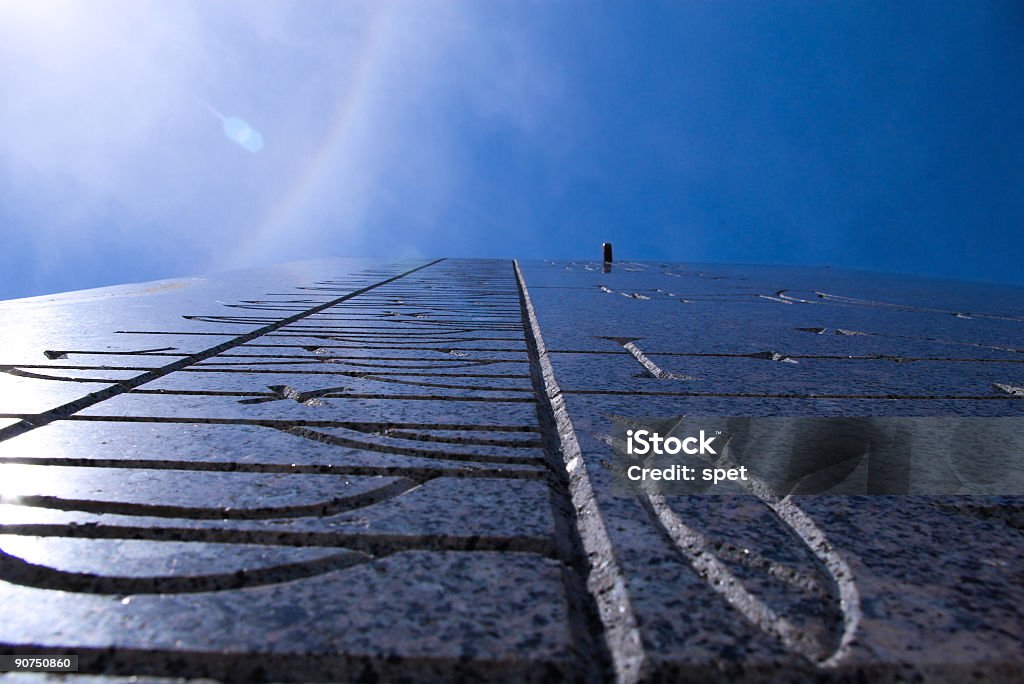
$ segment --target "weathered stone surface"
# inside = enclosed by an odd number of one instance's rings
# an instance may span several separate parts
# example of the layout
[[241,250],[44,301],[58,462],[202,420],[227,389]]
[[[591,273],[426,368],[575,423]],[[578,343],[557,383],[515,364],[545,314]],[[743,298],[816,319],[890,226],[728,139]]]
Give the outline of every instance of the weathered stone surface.
[[[612,415],[1024,416],[1024,398],[997,389],[1024,385],[1024,294],[1012,288],[938,283],[819,269],[577,263],[447,260],[394,264],[364,260],[325,261],[0,304],[0,645],[3,653],[77,653],[83,672],[69,681],[194,678],[279,681],[565,680],[828,681],[1024,681],[1024,562],[1021,497],[798,497],[777,503],[750,495],[690,497],[616,496],[609,464]],[[49,681],[46,675],[10,675],[10,681]]]
[[[284,680],[574,679],[601,672],[603,652],[573,548],[564,491],[544,452],[516,282],[510,262],[420,263],[344,275],[346,263],[335,264],[341,277],[311,265],[313,277],[279,271],[260,285],[234,275],[217,296],[183,286],[177,299],[115,323],[104,310],[105,335],[90,330],[82,344],[59,326],[21,337],[4,374],[13,384],[0,445],[0,594],[5,613],[0,639],[6,652],[60,650],[79,654],[84,673]],[[95,297],[85,296],[32,305],[36,319],[72,317]],[[108,293],[122,312],[150,296],[128,288]]]
[[4,643],[23,641],[27,632],[34,636],[33,645],[59,645],[97,666],[173,674],[201,670],[216,678],[322,679],[341,680],[373,677],[414,680],[463,676],[540,679],[568,668],[567,608],[557,561],[527,555],[420,551],[400,553],[344,570],[331,571],[309,578],[239,589],[189,593],[142,593],[126,596],[27,588],[4,591],[4,608],[19,616],[18,625],[6,621],[0,629]]
[[[587,472],[593,497],[579,524],[600,519],[608,546],[592,545],[591,554],[618,564],[623,590],[615,604],[628,607],[621,628],[636,640],[619,648],[620,674],[661,679],[898,679],[1013,681],[1024,680],[1024,559],[1020,554],[1019,498],[855,497],[802,497],[782,512],[752,496],[651,498],[614,496],[609,468],[611,416],[934,415],[1022,416],[1024,405],[990,389],[996,378],[1020,378],[1019,330],[1024,321],[1024,293],[972,285],[910,283],[897,279],[814,270],[724,267],[699,273],[680,265],[636,264],[602,273],[592,264],[526,264],[522,270],[583,461],[569,464]],[[606,607],[606,622],[616,618]]]

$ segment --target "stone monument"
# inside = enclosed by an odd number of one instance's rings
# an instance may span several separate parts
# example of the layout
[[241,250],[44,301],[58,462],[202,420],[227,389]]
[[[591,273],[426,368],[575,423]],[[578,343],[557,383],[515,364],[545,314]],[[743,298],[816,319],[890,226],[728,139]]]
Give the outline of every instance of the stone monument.
[[1019,480],[1024,463],[1014,451],[949,494],[766,496],[754,488],[718,496],[621,492],[611,468],[616,416],[1019,418],[1024,415],[1024,290],[832,270],[655,263],[333,259],[0,303],[0,654],[77,655],[78,676],[277,681],[1024,681],[1024,507]]

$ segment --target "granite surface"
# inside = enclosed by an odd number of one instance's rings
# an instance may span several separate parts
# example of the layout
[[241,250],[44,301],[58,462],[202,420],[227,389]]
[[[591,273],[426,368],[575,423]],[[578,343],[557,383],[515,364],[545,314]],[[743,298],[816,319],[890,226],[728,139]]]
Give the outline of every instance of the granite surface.
[[[747,494],[702,497],[616,496],[609,467],[612,416],[1022,416],[1024,404],[995,385],[1024,379],[1020,332],[1024,319],[1024,293],[1020,289],[918,280],[818,269],[787,269],[642,263],[614,265],[608,272],[596,263],[527,263],[522,268],[564,413],[560,429],[571,430],[569,467],[586,471],[590,487],[579,526],[598,520],[601,529],[588,552],[615,562],[619,593],[602,611],[606,625],[620,622],[615,664],[619,678],[723,680],[1024,681],[1024,563],[1020,497],[798,497],[780,502]],[[1020,469],[1022,453],[1010,466]]]
[[7,674],[2,681],[453,681],[1024,681],[1024,497],[894,497],[623,496],[612,491],[610,416],[1024,416],[1024,290],[830,270],[633,263],[424,260],[403,263],[338,259],[0,303],[0,653],[78,653],[79,675]]

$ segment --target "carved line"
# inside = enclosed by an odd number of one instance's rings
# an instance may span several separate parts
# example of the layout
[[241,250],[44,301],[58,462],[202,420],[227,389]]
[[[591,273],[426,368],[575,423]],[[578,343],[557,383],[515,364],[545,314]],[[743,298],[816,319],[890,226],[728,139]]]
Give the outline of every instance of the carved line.
[[[391,364],[350,364],[346,359],[335,357],[324,357],[298,361],[239,362],[235,363],[209,362],[198,365],[196,369],[188,369],[194,372],[201,372],[208,368],[212,372],[247,373],[251,366],[262,366],[271,368],[251,368],[255,372],[273,373],[277,366],[295,366],[320,364],[345,365],[357,365],[369,369],[356,371],[349,370],[327,371],[319,371],[319,374],[339,375],[355,378],[376,378],[380,376],[458,378],[524,379],[529,377],[521,374],[486,373],[441,373],[416,371],[416,369],[444,369],[453,367],[428,366],[406,366]],[[491,365],[492,362],[463,362],[462,367],[476,367],[484,365]],[[295,370],[279,369],[283,372],[295,374],[305,374],[305,369]]]
[[518,456],[491,454],[451,452],[394,445],[384,445],[298,427],[294,427],[283,431],[313,441],[362,450],[392,454],[428,458],[439,460],[447,460],[499,464],[544,465],[542,458],[526,455]]
[[838,589],[840,606],[844,620],[844,629],[836,649],[830,657],[818,663],[824,667],[834,667],[847,655],[862,617],[859,593],[852,570],[840,554],[835,551],[824,533],[809,516],[788,498],[778,501],[765,501],[770,509],[807,545],[829,573],[835,582]]
[[493,316],[510,317],[505,312],[514,310],[514,302],[502,293],[466,293],[454,290],[449,293],[432,293],[421,296],[408,292],[404,293],[391,291],[391,295],[386,294],[373,297],[350,307],[346,307],[347,311],[370,308],[411,308],[437,312],[443,314],[476,312],[489,313]]
[[[300,375],[327,375],[419,386],[458,389],[474,389],[482,391],[525,391],[512,387],[483,387],[402,380],[390,380],[383,376],[416,376],[464,379],[487,378],[512,379],[521,379],[522,376],[495,374],[458,374],[390,372],[293,370],[271,368],[252,369],[241,365],[237,368],[229,368],[187,369],[191,372],[204,373],[226,373],[240,375],[262,374],[279,375],[287,374]],[[273,394],[239,390],[190,390],[169,388],[163,389],[138,389],[129,391],[136,394],[195,394],[207,396],[254,396],[274,398],[282,398],[276,390],[276,386],[267,386],[275,390]],[[108,378],[80,378],[68,376],[53,376],[0,367],[0,372],[28,378],[62,382],[105,383],[116,383],[120,380]],[[339,397],[352,396],[344,386],[317,391],[325,393],[332,392],[332,396]]]
[[521,340],[521,334],[501,337],[467,337],[461,336],[477,332],[482,328],[468,328],[414,331],[398,330],[400,331],[380,330],[361,332],[355,331],[347,327],[331,326],[289,326],[273,336],[278,337],[285,333],[296,334],[303,337],[306,332],[313,332],[317,334],[334,334],[355,339],[370,341],[389,341],[389,338],[410,339],[416,342],[427,341],[423,338],[432,339],[468,341],[498,341],[509,342]]
[[[378,362],[395,361],[419,361],[442,362],[448,363],[459,362],[469,365],[479,365],[499,363],[527,363],[527,359],[487,359],[462,361],[445,357],[415,357],[407,356],[383,357],[374,355],[365,357],[325,357],[352,363],[371,365]],[[310,357],[302,354],[278,354],[258,353],[256,354],[225,354],[219,355],[215,358],[259,358],[270,359],[279,358],[286,359],[321,360],[319,356]],[[317,354],[325,354],[332,346],[304,345],[261,345],[249,344],[245,348],[263,347],[261,346],[301,349]]]
[[[317,396],[324,398],[382,400],[393,401],[439,401],[472,402],[529,403],[533,401],[533,397],[500,397],[445,395],[410,395],[360,393],[343,391],[345,388],[330,388],[333,390]],[[192,396],[254,397],[262,399],[258,401],[251,401],[245,403],[262,403],[262,400],[278,400],[292,397],[283,397],[274,392],[258,392],[223,390],[188,390],[166,389],[133,389],[127,391],[131,394],[141,395]]]
[[249,310],[268,311],[302,311],[307,307],[294,306],[283,303],[254,304],[252,303],[238,303],[236,304],[222,304],[228,308],[232,308]]
[[0,464],[17,464],[24,465],[138,469],[195,471],[200,472],[222,472],[331,475],[336,476],[376,476],[401,477],[420,482],[440,477],[466,478],[542,480],[548,476],[546,470],[526,465],[508,465],[503,468],[466,463],[445,463],[443,467],[388,466],[384,465],[365,466],[353,465],[319,464],[312,465],[257,463],[226,461],[189,461],[162,459],[120,459],[65,457],[0,457]]
[[[365,346],[322,344],[313,345],[309,344],[267,343],[254,343],[245,345],[245,349],[262,348],[282,348],[295,349],[299,348],[311,351],[315,349],[335,349],[358,350],[364,352],[368,351]],[[508,350],[484,348],[461,347],[461,351],[503,352],[520,353],[526,353],[525,349]],[[388,359],[401,360],[408,359],[431,360],[418,357],[390,357],[368,356],[366,357],[355,357],[363,359]],[[455,350],[449,347],[443,347],[437,348],[429,347],[422,350],[450,354]],[[406,352],[407,348],[380,346],[376,346],[374,350],[383,349],[398,349]],[[499,359],[494,362],[511,362],[505,359]],[[442,357],[434,360],[447,360]]]
[[494,446],[518,448],[542,448],[541,440],[533,439],[524,440],[476,437],[434,435],[407,431],[390,429],[383,432],[383,436],[403,439],[432,442],[438,442],[464,444],[471,444],[483,446]]
[[760,599],[750,593],[714,553],[714,546],[704,536],[684,523],[667,504],[663,496],[650,493],[642,498],[645,507],[657,526],[671,541],[673,545],[711,589],[720,595],[747,620],[763,632],[776,638],[790,650],[816,662],[824,662],[830,654],[822,653],[821,648],[791,622],[773,610]]
[[[834,549],[825,534],[812,519],[788,497],[779,499],[760,481],[739,481],[740,486],[755,496],[773,513],[795,540],[810,551],[821,569],[833,581],[843,621],[843,630],[832,653],[820,654],[791,623],[776,614],[744,588],[709,550],[704,537],[684,524],[659,494],[649,494],[644,497],[644,504],[656,522],[709,585],[762,631],[777,637],[789,648],[813,660],[821,667],[835,667],[847,655],[862,618],[860,595],[852,570],[841,555]],[[727,450],[716,465],[728,468],[736,466]]]
[[[375,375],[397,375],[402,374],[441,377],[482,377],[505,378],[526,378],[530,376],[523,374],[477,373],[434,373],[421,371],[472,368],[476,368],[490,365],[512,363],[528,363],[524,360],[471,360],[458,358],[420,359],[431,363],[414,365],[383,362],[366,362],[336,357],[326,357],[323,362],[354,366],[358,368],[379,369],[394,369],[387,372],[373,370]],[[420,371],[415,373],[406,371]]]
[[[193,367],[183,369],[178,372],[246,374],[254,373],[345,376],[358,378],[367,375],[408,375],[412,376],[521,378],[526,376],[506,374],[453,374],[410,372],[405,372],[400,369],[474,367],[509,362],[504,360],[496,361],[483,360],[477,361],[454,359],[435,359],[434,361],[455,363],[460,365],[443,367],[435,366],[410,366],[351,364],[375,368],[392,368],[396,371],[359,371],[302,369],[298,370],[267,368],[248,368],[254,364],[243,363],[235,364],[205,363],[197,364]],[[0,372],[40,379],[85,382],[105,382],[114,383],[123,381],[116,379],[105,379],[73,378],[69,376],[52,376],[24,371],[25,368],[67,370],[146,371],[148,367],[106,366],[65,366],[24,365],[20,366],[0,366]],[[321,363],[334,363],[332,356],[324,359],[312,359]],[[347,365],[349,361],[341,361]]]
[[181,357],[189,355],[185,353],[166,353],[176,348],[174,347],[163,347],[154,349],[122,351],[96,350],[44,350],[43,354],[49,359],[65,359],[70,354],[105,355],[123,355],[128,356],[132,355],[149,356],[168,356]]
[[[120,383],[123,379],[105,378],[82,378],[67,376],[53,376],[24,370],[18,367],[6,365],[0,365],[0,372],[14,376],[32,379],[40,379],[53,381],[106,384]],[[76,370],[113,370],[115,369],[98,367],[93,369],[85,368],[80,368]],[[44,368],[47,366],[35,366]]]
[[146,331],[124,330],[114,330],[115,334],[159,335],[180,336],[221,336],[225,337],[234,335],[234,332],[212,332],[204,331],[200,332],[194,331]]
[[[410,351],[430,351],[448,354],[455,352],[522,353],[526,354],[526,349],[522,348],[492,347],[469,347],[461,345],[457,348],[451,347],[442,347],[392,346],[391,345],[373,345],[372,351],[385,350]],[[366,352],[371,350],[364,344],[355,344],[337,345],[317,344],[323,348],[334,349],[355,350]],[[297,338],[331,340],[338,341],[337,336],[307,335],[293,336]],[[302,347],[310,345],[277,345],[283,347]],[[268,347],[272,345],[258,345],[259,347]],[[273,335],[270,337],[291,337]],[[248,345],[253,347],[257,345]]]
[[937,401],[958,400],[985,401],[989,400],[1010,401],[1024,399],[1024,396],[1004,395],[913,395],[891,394],[837,394],[815,393],[806,394],[794,393],[773,393],[713,392],[704,393],[694,392],[604,390],[571,389],[562,391],[564,394],[587,395],[683,397],[708,398],[757,398],[780,399],[841,399],[864,400],[904,400]]
[[607,339],[615,342],[632,355],[635,360],[653,377],[658,379],[677,380],[681,380],[688,381],[697,379],[690,376],[674,373],[661,368],[653,361],[646,356],[643,351],[636,346],[634,339],[622,338],[606,337],[602,339]]
[[19,435],[58,419],[65,418],[77,412],[196,363],[238,346],[279,329],[289,324],[421,270],[439,263],[443,260],[438,259],[379,282],[351,292],[302,312],[280,320],[153,370],[49,410],[35,415],[14,425],[0,428],[0,441]]
[[0,550],[0,580],[35,588],[91,594],[168,594],[210,592],[285,582],[314,576],[359,565],[375,559],[367,554],[348,550],[320,559],[301,561],[254,569],[240,569],[236,572],[181,576],[109,576],[65,571],[42,565],[34,564]]
[[[957,357],[913,357],[883,354],[850,355],[842,354],[786,354],[786,357],[794,359],[812,359],[846,361],[875,360],[901,363],[908,362],[960,362],[983,363],[1024,363],[1024,359],[1004,359]],[[667,352],[659,351],[650,353],[660,356],[669,356],[711,358],[764,358],[756,353],[708,353],[686,352]],[[549,350],[550,354],[597,355],[623,355],[624,352],[601,350]],[[1006,348],[996,348],[1000,351],[1017,351]],[[863,333],[868,336],[874,333]]]
[[760,571],[795,588],[818,595],[819,598],[828,598],[827,593],[813,577],[798,570],[770,559],[746,548],[741,548],[727,542],[715,543],[715,552],[718,557],[745,566],[750,569]]
[[[421,428],[417,431],[409,428],[402,429],[398,426],[370,429],[357,424],[356,426],[344,426],[347,429],[369,435],[432,442],[441,442],[451,444],[470,444],[500,446],[508,446],[520,448],[528,448],[536,443],[536,440],[531,439],[527,441],[496,438],[476,438],[462,434],[433,434],[439,432],[473,432],[462,430],[443,430],[437,427]],[[301,426],[293,425],[292,428]]]
[[1024,353],[1024,349],[1020,348],[999,346],[973,342],[967,342],[937,338],[908,335],[899,335],[884,333],[867,332],[836,328],[834,334],[844,336],[866,336],[895,339],[930,342],[941,344],[957,346],[966,346],[984,349],[1014,353]]
[[[478,385],[465,385],[425,381],[418,381],[380,376],[393,374],[381,374],[370,372],[366,372],[353,376],[359,379],[368,380],[379,382],[432,388],[466,390],[471,391],[506,392],[533,392],[532,388],[526,387],[509,387]],[[478,377],[480,376],[461,376],[462,377]],[[447,376],[451,377],[460,377],[458,376]]]
[[626,588],[624,575],[614,554],[601,513],[598,508],[586,464],[564,401],[564,395],[556,379],[524,277],[518,263],[513,261],[538,405],[538,417],[544,427],[543,437],[548,441],[546,450],[553,463],[559,466],[558,482],[552,485],[553,490],[560,485],[570,501],[564,512],[572,523],[568,535],[576,547],[577,576],[582,576],[589,594],[589,609],[598,614],[595,618],[610,654],[616,680],[622,684],[632,684],[642,679],[647,668],[647,658],[638,629],[637,622]]
[[404,315],[429,314],[441,320],[463,321],[462,316],[472,316],[474,320],[479,319],[483,324],[515,321],[514,317],[511,313],[511,308],[506,305],[495,305],[481,304],[477,307],[453,305],[449,302],[436,302],[419,300],[408,302],[371,298],[360,302],[348,304],[336,312],[319,316],[318,320],[346,320],[354,319],[364,321],[371,320],[380,322],[382,311],[405,309],[409,312]]
[[963,318],[983,318],[1006,321],[1019,322],[1024,321],[1024,317],[996,314],[958,311],[878,301],[867,300],[820,292],[814,292],[818,297],[831,303],[866,306],[897,310],[947,314]]
[[[292,299],[290,300],[239,300],[243,303],[261,304],[288,303],[315,304],[321,300],[311,299]],[[263,296],[287,296],[294,297],[294,293],[268,293]]]
[[[370,344],[375,348],[408,348],[406,347],[378,347],[376,343],[395,345],[396,344],[409,345],[456,344],[468,342],[516,342],[520,340],[509,338],[466,337],[455,337],[435,336],[402,342],[404,335],[396,339],[386,339],[343,334],[338,332],[325,331],[321,332],[298,333],[284,332],[274,333],[266,336],[277,339],[284,338],[309,338],[330,340],[344,342],[357,343],[365,350]],[[496,351],[501,349],[492,349]]]
[[[437,314],[420,311],[407,312],[403,311],[387,311],[378,315],[357,317],[349,315],[330,316],[330,320],[386,323],[386,325],[365,326],[357,329],[372,330],[389,330],[399,327],[439,328],[443,330],[453,328],[462,328],[469,326],[474,330],[521,332],[521,326],[513,317],[506,315],[492,315],[487,317],[493,320],[487,321],[481,321],[478,316],[474,315],[472,320],[466,320],[462,317],[454,318],[444,318]],[[381,321],[382,317],[388,320]]]
[[330,531],[299,531],[270,528],[236,528],[113,525],[102,524],[74,525],[40,523],[0,524],[0,534],[13,534],[29,536],[101,539],[132,539],[136,540],[255,544],[272,546],[327,547],[343,548],[377,556],[406,551],[497,551],[530,552],[550,557],[555,557],[551,539],[547,537],[504,536],[498,535],[401,534]]
[[505,312],[506,307],[483,307],[482,312],[467,308],[437,307],[417,303],[398,305],[386,302],[351,304],[339,308],[337,313],[321,314],[315,321],[340,322],[377,323],[376,328],[403,325],[421,325],[442,327],[472,325],[484,329],[504,329],[515,324],[516,320],[514,316]]
[[272,507],[239,508],[223,507],[196,507],[82,499],[72,499],[42,495],[7,497],[0,495],[0,504],[10,504],[66,511],[78,511],[97,514],[110,514],[149,517],[172,518],[183,518],[199,520],[256,520],[307,517],[324,517],[363,508],[394,499],[419,486],[423,482],[400,478],[366,492],[308,504]]
[[[71,415],[66,420],[75,421],[187,423],[194,424],[222,424],[262,426],[285,430],[295,427],[330,428],[345,428],[370,433],[393,429],[498,432],[537,433],[538,429],[531,425],[500,425],[488,424],[389,422],[306,419],[225,418],[209,417],[135,416]],[[25,418],[25,414],[0,414],[0,417]]]

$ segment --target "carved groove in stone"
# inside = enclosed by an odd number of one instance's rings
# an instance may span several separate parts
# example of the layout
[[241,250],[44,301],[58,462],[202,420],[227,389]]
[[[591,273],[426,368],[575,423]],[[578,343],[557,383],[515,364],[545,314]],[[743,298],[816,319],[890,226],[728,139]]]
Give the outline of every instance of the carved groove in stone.
[[[860,594],[851,569],[841,554],[836,551],[818,525],[788,497],[779,499],[757,480],[740,481],[738,485],[755,496],[777,516],[795,541],[809,551],[817,561],[821,571],[829,580],[835,602],[841,615],[841,628],[834,642],[827,644],[820,643],[746,589],[716,554],[714,547],[706,538],[678,517],[662,495],[650,493],[643,497],[644,504],[654,522],[713,590],[721,595],[749,621],[763,631],[777,638],[789,649],[824,667],[835,667],[846,656],[861,619]],[[715,467],[733,468],[738,466],[731,460],[727,447]],[[774,574],[786,571],[777,567]]]
[[645,370],[650,376],[658,379],[673,380],[683,380],[685,381],[696,380],[696,378],[689,376],[675,373],[661,368],[637,347],[635,343],[637,338],[628,338],[606,337],[605,339],[615,342],[623,347]]
[[381,435],[381,439],[389,441],[384,443],[374,442],[365,439],[321,432],[303,427],[292,427],[286,432],[313,441],[369,451],[454,461],[502,464],[522,464],[543,465],[542,458],[531,456],[516,456],[468,452],[444,451],[413,446],[402,446],[395,443],[391,435]]
[[132,516],[220,520],[254,520],[308,517],[324,517],[363,508],[394,499],[426,481],[401,478],[372,490],[355,495],[310,503],[286,506],[237,508],[225,507],[194,507],[86,499],[72,499],[40,495],[18,496],[10,499],[0,496],[0,504],[14,504],[68,511],[78,511],[101,514],[128,515]]
[[346,550],[323,559],[303,561],[250,570],[241,570],[231,573],[202,574],[179,576],[111,576],[63,571],[43,565],[30,563],[0,550],[0,580],[36,588],[79,593],[106,594],[168,594],[218,591],[285,582],[314,576],[355,566],[373,560],[368,554]]

